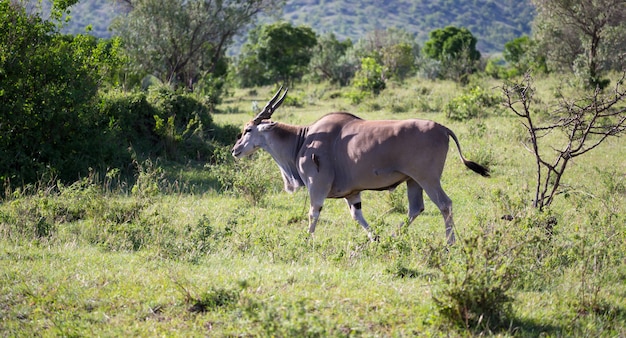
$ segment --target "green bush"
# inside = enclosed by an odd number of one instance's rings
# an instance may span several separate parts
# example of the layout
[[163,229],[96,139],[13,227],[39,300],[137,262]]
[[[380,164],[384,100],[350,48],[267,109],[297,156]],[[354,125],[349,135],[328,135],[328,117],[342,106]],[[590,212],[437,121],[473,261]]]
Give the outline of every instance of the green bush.
[[357,71],[353,79],[353,87],[358,90],[375,94],[378,94],[385,89],[386,85],[383,75],[383,67],[379,64],[378,64],[374,58],[366,57],[362,59],[361,69]]
[[103,156],[108,156],[103,145],[107,145],[106,123],[93,107],[100,86],[108,81],[115,81],[115,73],[121,64],[118,42],[102,40],[86,35],[62,35],[57,33],[54,25],[28,13],[17,2],[0,2],[0,93],[2,122],[0,126],[0,180],[10,180],[17,183],[33,183],[45,175],[55,176],[66,181],[72,181],[87,173],[90,167],[98,167]]
[[278,182],[276,179],[278,170],[268,154],[265,153],[255,154],[250,158],[234,161],[228,150],[223,148],[219,159],[220,165],[212,166],[212,174],[215,175],[223,190],[244,198],[252,205],[263,204],[267,194],[270,190],[272,186],[278,186]]
[[211,289],[203,293],[198,297],[193,297],[189,294],[187,294],[186,302],[192,302],[193,304],[189,309],[190,312],[205,312],[212,311],[219,308],[229,307],[237,303],[240,298],[240,292],[236,290],[231,290],[220,288],[211,288]]
[[357,105],[361,103],[368,97],[372,94],[370,93],[365,91],[355,89],[348,91],[345,95],[350,101],[352,104]]
[[451,100],[445,105],[444,110],[447,117],[453,120],[461,121],[473,118],[481,117],[487,115],[489,110],[497,106],[502,101],[499,97],[490,93],[477,85],[467,92],[456,97]]
[[518,267],[515,263],[517,257],[515,252],[507,252],[507,246],[502,244],[503,236],[498,230],[487,234],[473,236],[464,241],[462,249],[462,261],[454,261],[440,262],[437,267],[442,273],[442,283],[433,295],[433,299],[439,313],[444,320],[467,329],[492,329],[505,326],[511,314],[511,304],[513,300],[510,290],[519,273]]
[[121,92],[111,91],[102,95],[98,109],[107,122],[105,130],[109,138],[108,146],[117,150],[117,154],[107,163],[108,167],[129,167],[132,161],[129,151],[140,158],[159,157],[174,161],[213,161],[216,146],[233,143],[240,129],[229,125],[222,127],[214,125],[209,106],[195,98],[193,94],[177,92],[163,86],[154,88],[149,92]]
[[159,139],[156,145],[160,155],[173,160],[190,159],[205,160],[211,156],[212,148],[209,143],[213,122],[210,114],[209,107],[188,94],[175,92],[163,85],[152,89],[149,93],[148,100],[155,109],[154,119],[155,123],[155,132]]

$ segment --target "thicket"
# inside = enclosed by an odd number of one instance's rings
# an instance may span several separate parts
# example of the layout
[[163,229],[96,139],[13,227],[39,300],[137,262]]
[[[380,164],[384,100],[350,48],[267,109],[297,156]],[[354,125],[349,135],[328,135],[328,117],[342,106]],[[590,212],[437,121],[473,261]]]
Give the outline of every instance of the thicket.
[[77,173],[94,164],[95,157],[101,156],[98,145],[104,142],[102,133],[94,133],[94,126],[100,122],[96,112],[91,108],[96,98],[101,72],[109,65],[115,62],[108,45],[88,36],[66,36],[54,34],[54,26],[36,16],[28,16],[24,9],[5,1],[0,4],[0,97],[1,101],[0,108],[0,154],[0,179],[14,181],[18,184],[35,180],[45,172],[75,180]]
[[46,177],[58,178],[65,182],[71,182],[88,174],[91,169],[103,172],[116,168],[131,174],[133,160],[155,157],[179,161],[193,160],[209,161],[217,145],[234,141],[235,132],[214,126],[211,116],[215,102],[211,96],[202,97],[181,90],[176,91],[166,86],[156,86],[149,90],[119,91],[113,88],[120,85],[120,75],[126,63],[119,39],[103,40],[86,35],[60,35],[53,24],[26,13],[25,9],[10,2],[1,2],[0,7],[0,89],[0,154],[0,182],[16,186],[35,182]]

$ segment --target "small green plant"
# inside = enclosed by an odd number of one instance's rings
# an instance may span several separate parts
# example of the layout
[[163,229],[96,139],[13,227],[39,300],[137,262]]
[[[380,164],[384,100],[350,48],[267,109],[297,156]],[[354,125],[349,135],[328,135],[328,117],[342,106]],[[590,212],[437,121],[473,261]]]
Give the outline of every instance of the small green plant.
[[238,291],[219,288],[211,288],[211,289],[203,293],[198,297],[191,297],[190,295],[186,301],[192,303],[192,305],[189,309],[190,312],[201,313],[211,311],[217,309],[231,306],[239,301],[240,295]]
[[417,278],[421,276],[422,274],[418,270],[406,267],[402,262],[396,262],[394,265],[386,269],[385,271],[393,276],[397,278]]
[[164,170],[151,160],[149,159],[142,162],[134,161],[134,163],[137,168],[137,178],[135,184],[131,190],[132,194],[137,196],[144,197],[154,196],[161,191],[160,182],[161,184],[165,177]]
[[364,101],[364,100],[372,95],[371,93],[364,91],[356,89],[349,90],[345,95],[350,101],[352,104],[357,105]]
[[405,197],[406,189],[402,188],[398,188],[386,194],[386,201],[392,211],[397,213],[406,214],[408,211],[408,207],[407,209],[408,202]]
[[212,167],[213,175],[215,175],[223,190],[232,192],[236,195],[244,198],[252,205],[263,204],[266,194],[270,191],[274,178],[279,175],[268,154],[264,153],[260,153],[239,161],[233,161],[232,158],[222,157],[224,161],[220,165]]
[[304,96],[304,92],[290,92],[290,95],[286,96],[284,101],[282,105],[291,107],[303,107],[304,105],[303,103],[305,100]]

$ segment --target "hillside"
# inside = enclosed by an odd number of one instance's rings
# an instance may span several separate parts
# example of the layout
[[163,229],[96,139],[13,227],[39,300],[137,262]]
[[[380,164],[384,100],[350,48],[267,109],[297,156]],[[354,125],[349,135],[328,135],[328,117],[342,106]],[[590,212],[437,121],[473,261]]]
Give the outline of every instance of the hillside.
[[534,17],[534,10],[529,0],[518,1],[512,0],[438,0],[338,0],[334,1],[314,0],[290,0],[285,7],[283,18],[292,22],[310,26],[319,33],[332,31],[341,38],[350,38],[354,41],[367,32],[382,28],[397,27],[416,34],[417,40],[421,43],[427,40],[429,31],[451,25],[468,28],[478,39],[477,47],[482,52],[497,52],[503,49],[504,43],[524,34],[530,34],[531,24]]
[[[427,40],[429,31],[451,25],[468,28],[478,39],[477,48],[484,53],[500,52],[505,42],[525,34],[530,34],[531,24],[534,17],[534,9],[529,0],[516,1],[510,0],[387,0],[287,0],[282,18],[298,25],[303,24],[310,26],[318,33],[333,32],[341,39],[349,38],[355,41],[368,32],[389,27],[398,27],[415,34],[420,44]],[[91,34],[101,37],[108,37],[112,33],[107,29],[113,17],[122,11],[122,7],[111,2],[100,0],[82,0],[78,5],[73,7],[70,22],[65,32],[76,33],[84,32],[87,25],[92,25]]]

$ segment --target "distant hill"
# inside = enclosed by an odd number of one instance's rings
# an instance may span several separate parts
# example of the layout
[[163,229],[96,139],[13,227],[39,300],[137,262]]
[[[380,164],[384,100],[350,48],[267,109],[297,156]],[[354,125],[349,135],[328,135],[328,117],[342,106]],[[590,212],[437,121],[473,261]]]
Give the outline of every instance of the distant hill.
[[[422,44],[427,40],[429,31],[451,25],[468,28],[478,39],[477,48],[484,53],[501,52],[506,42],[531,32],[531,25],[534,18],[534,8],[529,0],[287,0],[282,19],[289,21],[296,25],[304,24],[310,26],[319,34],[333,32],[341,39],[350,38],[353,42],[372,30],[396,27],[415,34],[417,41]],[[111,19],[123,11],[122,6],[103,0],[83,0],[71,9],[71,19],[65,31],[71,33],[83,33],[88,24],[92,26],[91,34],[100,37],[108,37],[112,34],[108,29]]]

